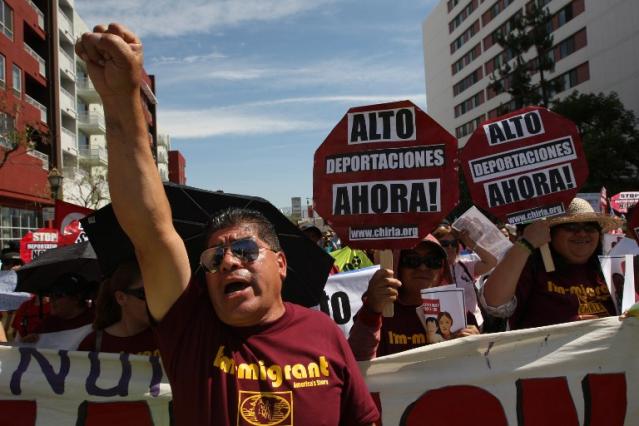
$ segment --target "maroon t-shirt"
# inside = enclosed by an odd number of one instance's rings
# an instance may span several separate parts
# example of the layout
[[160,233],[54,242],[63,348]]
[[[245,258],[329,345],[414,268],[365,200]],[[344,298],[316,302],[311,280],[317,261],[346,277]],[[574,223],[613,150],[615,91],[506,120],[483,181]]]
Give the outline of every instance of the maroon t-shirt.
[[357,425],[370,423],[378,419],[379,415],[354,358],[343,335],[327,315],[289,303],[285,304],[286,312],[281,318],[265,326],[245,327],[232,327],[224,324],[216,317],[206,290],[196,281],[192,281],[161,322],[155,326],[164,367],[171,384],[176,425],[232,425],[243,426],[267,424],[290,425]]
[[[101,339],[100,352],[115,353],[120,353],[122,352],[131,354],[147,356],[154,355],[159,356],[159,351],[157,342],[154,333],[150,327],[140,333],[127,337],[120,337],[114,336],[103,330]],[[97,332],[95,331],[86,336],[77,349],[80,351],[96,351],[96,340]]]
[[518,329],[543,326],[574,321],[578,319],[578,315],[595,315],[601,317],[615,315],[615,309],[609,292],[602,275],[598,269],[589,264],[583,265],[563,264],[558,266],[556,271],[550,273],[546,272],[541,259],[536,256],[529,259],[523,270],[516,288],[517,308],[509,320],[511,329]]
[[376,356],[379,357],[396,353],[420,347],[426,345],[426,333],[416,311],[417,306],[409,306],[398,303],[394,303],[394,313],[393,317],[384,317],[380,334],[380,343],[378,347]]
[[80,314],[73,318],[69,319],[64,319],[54,315],[50,315],[44,318],[37,328],[36,333],[42,334],[75,329],[92,323],[95,316],[95,311],[94,307],[86,309]]

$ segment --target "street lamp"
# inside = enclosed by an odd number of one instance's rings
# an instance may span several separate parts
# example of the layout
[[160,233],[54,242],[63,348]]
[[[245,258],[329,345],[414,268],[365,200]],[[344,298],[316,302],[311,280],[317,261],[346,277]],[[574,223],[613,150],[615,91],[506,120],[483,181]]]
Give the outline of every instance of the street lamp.
[[52,198],[57,201],[59,194],[61,187],[62,189],[62,184],[64,177],[58,170],[58,169],[54,167],[49,172],[48,177]]

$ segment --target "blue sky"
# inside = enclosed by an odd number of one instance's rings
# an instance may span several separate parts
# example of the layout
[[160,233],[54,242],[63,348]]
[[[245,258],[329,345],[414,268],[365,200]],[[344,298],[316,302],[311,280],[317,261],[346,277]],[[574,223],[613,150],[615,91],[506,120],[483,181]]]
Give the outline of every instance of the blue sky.
[[312,197],[313,153],[350,107],[406,99],[426,109],[421,24],[437,0],[198,0],[75,0],[76,9],[90,27],[98,23],[119,22],[126,24],[141,36],[145,49],[145,68],[156,76],[159,130],[172,136],[172,149],[179,149],[186,159],[187,184],[203,188],[264,197],[279,207],[290,206],[291,196]]

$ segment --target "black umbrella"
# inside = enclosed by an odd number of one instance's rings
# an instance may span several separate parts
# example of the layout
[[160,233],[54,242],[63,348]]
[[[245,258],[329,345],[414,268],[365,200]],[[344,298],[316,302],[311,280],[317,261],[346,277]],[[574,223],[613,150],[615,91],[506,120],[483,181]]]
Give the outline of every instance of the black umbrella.
[[17,270],[18,280],[15,291],[42,294],[46,294],[58,278],[65,273],[77,273],[89,281],[99,281],[102,275],[95,251],[88,241],[47,250],[35,259]]
[[[259,211],[274,225],[288,262],[288,270],[282,293],[285,300],[307,306],[315,306],[319,303],[328,274],[333,264],[333,258],[316,245],[307,237],[275,207],[263,198],[210,191],[165,182],[164,188],[172,210],[174,227],[185,242],[192,270],[197,268],[200,254],[205,244],[205,233],[211,215],[223,209],[231,207],[247,208]],[[107,276],[122,262],[134,258],[134,250],[132,244],[117,222],[112,207],[108,205],[81,220],[84,229],[97,252],[101,267]]]

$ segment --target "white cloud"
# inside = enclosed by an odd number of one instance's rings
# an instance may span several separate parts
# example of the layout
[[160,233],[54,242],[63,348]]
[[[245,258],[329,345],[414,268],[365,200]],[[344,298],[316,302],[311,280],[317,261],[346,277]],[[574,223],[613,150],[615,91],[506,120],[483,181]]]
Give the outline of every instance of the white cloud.
[[358,59],[347,57],[319,60],[301,65],[287,65],[266,63],[259,58],[210,57],[205,60],[189,63],[179,58],[173,58],[166,60],[151,58],[149,71],[158,76],[159,84],[167,86],[197,82],[258,81],[261,86],[282,87],[316,86],[345,87],[351,88],[355,85],[366,86],[380,86],[395,85],[399,82],[421,81],[422,77],[421,62],[416,60],[415,63],[397,63],[389,62],[389,58],[377,55]]
[[104,23],[105,17],[114,22],[120,22],[135,30],[138,35],[170,37],[194,33],[204,33],[229,26],[255,21],[269,21],[324,7],[337,0],[173,0],[155,0],[151,3],[147,0],[75,0],[80,14],[90,27],[99,23]]
[[310,120],[297,120],[275,115],[230,110],[223,108],[212,108],[200,110],[160,110],[158,121],[161,125],[162,132],[170,134],[173,138],[200,138],[224,135],[242,135],[271,134],[315,130],[326,128],[327,124],[322,122]]
[[315,118],[307,119],[302,117],[304,112],[317,110],[312,106],[285,108],[290,105],[301,104],[309,105],[321,103],[345,104],[344,111],[353,106],[397,101],[407,99],[412,101],[419,106],[424,106],[425,98],[423,94],[405,94],[396,96],[382,95],[363,95],[300,97],[251,102],[222,107],[199,109],[158,109],[158,122],[161,127],[161,132],[170,134],[174,138],[199,138],[234,135],[276,134],[330,129],[335,123]]

